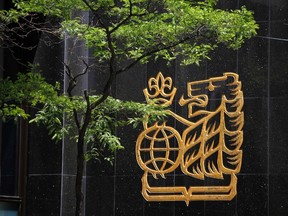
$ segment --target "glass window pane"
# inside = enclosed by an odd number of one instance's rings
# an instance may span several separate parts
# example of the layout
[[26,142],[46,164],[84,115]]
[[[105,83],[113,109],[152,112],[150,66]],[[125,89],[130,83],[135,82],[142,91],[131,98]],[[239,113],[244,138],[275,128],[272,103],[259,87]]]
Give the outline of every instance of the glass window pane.
[[14,203],[0,202],[0,216],[18,216],[18,211],[19,205],[18,203]]
[[18,129],[17,125],[18,124],[13,121],[9,122],[7,122],[2,124],[2,140],[0,150],[1,154],[0,167],[0,195],[7,195],[12,196],[17,195],[18,190],[17,186],[18,166],[18,147],[17,140],[18,132],[17,134]]

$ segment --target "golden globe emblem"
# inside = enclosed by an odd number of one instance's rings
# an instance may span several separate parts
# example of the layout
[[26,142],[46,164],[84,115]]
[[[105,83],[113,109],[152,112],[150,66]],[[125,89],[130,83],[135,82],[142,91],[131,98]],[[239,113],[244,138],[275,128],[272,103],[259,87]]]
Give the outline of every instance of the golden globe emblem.
[[[168,126],[164,123],[160,125],[156,124],[150,127],[145,130],[138,136],[136,148],[136,155],[137,161],[141,168],[148,171],[156,177],[156,174],[159,174],[163,176],[167,173],[174,171],[178,167],[180,162],[183,149],[183,145],[181,137],[179,133],[173,128]],[[169,146],[172,144],[171,139],[175,139],[176,144],[173,147]],[[156,153],[162,153],[163,156],[156,156],[155,157]],[[148,152],[148,159],[143,155]],[[144,147],[144,143],[147,145]]]

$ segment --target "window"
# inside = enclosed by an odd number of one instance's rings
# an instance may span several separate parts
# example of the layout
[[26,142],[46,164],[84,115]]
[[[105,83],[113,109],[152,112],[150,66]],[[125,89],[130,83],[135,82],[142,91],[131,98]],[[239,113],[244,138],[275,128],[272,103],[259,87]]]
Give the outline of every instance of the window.
[[[25,191],[27,147],[27,125],[22,119],[17,122],[12,120],[5,122],[0,122],[0,216],[24,216],[25,208]],[[16,73],[21,69],[15,59],[11,56],[10,51],[2,49],[0,48],[0,77],[4,77],[8,75],[13,77],[13,72]],[[6,9],[11,7],[11,1],[7,0],[0,0],[0,9]],[[15,49],[16,52],[19,51]]]
[[18,130],[19,132],[18,124],[12,120],[1,125],[2,129],[2,136],[0,148],[1,161],[0,162],[0,195],[11,196],[16,196],[18,193],[18,183],[19,161],[18,157],[19,153],[18,140],[19,135]]
[[0,202],[0,216],[16,216],[20,215],[18,214],[19,210],[19,204],[16,202]]

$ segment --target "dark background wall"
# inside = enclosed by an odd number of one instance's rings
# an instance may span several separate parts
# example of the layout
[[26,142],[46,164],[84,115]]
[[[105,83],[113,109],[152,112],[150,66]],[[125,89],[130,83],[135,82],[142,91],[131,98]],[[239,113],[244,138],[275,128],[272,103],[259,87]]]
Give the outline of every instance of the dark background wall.
[[[242,170],[238,175],[238,195],[230,202],[191,202],[188,208],[184,202],[146,202],[141,195],[141,179],[143,172],[138,166],[135,156],[135,143],[140,129],[136,130],[128,127],[117,131],[121,137],[125,150],[117,152],[114,167],[104,163],[100,164],[88,162],[86,169],[85,181],[85,216],[174,216],[183,215],[216,216],[220,215],[237,216],[247,215],[252,216],[288,216],[288,134],[288,116],[286,110],[288,103],[288,2],[284,0],[221,0],[218,7],[230,9],[238,8],[244,5],[255,12],[255,17],[259,25],[258,36],[246,42],[244,46],[238,51],[232,51],[220,46],[212,55],[212,60],[203,62],[200,66],[179,67],[180,59],[167,66],[165,62],[160,61],[143,65],[139,65],[127,73],[119,76],[114,89],[117,98],[142,102],[146,101],[142,92],[146,85],[148,78],[156,75],[160,70],[167,76],[171,76],[180,91],[185,91],[186,83],[211,77],[220,76],[226,71],[238,73],[242,82],[245,101],[244,107],[245,117]],[[73,156],[73,148],[66,143],[62,149],[61,144],[54,144],[49,142],[47,136],[31,132],[29,148],[28,200],[28,216],[35,216],[62,215],[73,215],[69,202],[73,201],[73,180],[76,171],[70,165],[74,163],[68,160]],[[56,77],[63,80],[58,74],[59,70],[64,70],[61,65],[54,65],[57,60],[53,57],[65,58],[60,48],[49,50],[44,47],[44,51],[38,50],[38,62],[45,61],[45,72],[48,77]],[[99,88],[99,76],[101,72],[90,76],[83,85],[93,88]],[[184,181],[182,175],[172,173],[174,184]],[[46,62],[48,55],[50,60]]]
[[[28,143],[28,157],[27,184],[26,188],[27,192],[26,216],[55,215],[55,216],[59,215],[61,204],[61,184],[63,175],[62,170],[62,143],[60,142],[56,143],[52,140],[44,126],[39,127],[34,124],[29,124]],[[33,64],[38,64],[43,75],[49,83],[53,84],[57,81],[63,82],[63,66],[62,62],[64,57],[64,47],[55,40],[55,44],[47,45],[46,43],[48,35],[42,34],[33,60],[32,59]],[[36,112],[36,110],[29,110],[32,114]]]
[[[231,216],[238,215],[260,216],[264,215],[277,216],[288,216],[288,191],[287,187],[288,179],[288,136],[287,115],[286,108],[288,104],[288,15],[288,2],[284,0],[244,0],[234,1],[220,1],[219,6],[223,8],[234,9],[244,5],[255,12],[255,18],[259,25],[258,36],[246,42],[244,46],[238,51],[232,51],[222,47],[213,53],[211,61],[205,61],[199,66],[180,67],[178,59],[169,67],[163,62],[150,63],[145,66],[140,66],[118,77],[116,88],[116,96],[122,99],[140,101],[145,101],[142,91],[146,86],[147,79],[161,71],[167,76],[171,76],[179,90],[184,90],[188,81],[194,81],[215,76],[220,76],[225,72],[229,71],[238,73],[242,82],[245,101],[244,107],[245,117],[243,153],[243,162],[241,171],[238,175],[238,195],[231,202],[193,202],[187,207],[184,202],[146,202],[141,195],[141,184],[142,170],[138,167],[135,157],[134,148],[138,133],[129,128],[118,131],[126,149],[117,153],[114,167],[96,171],[90,163],[87,175],[87,188],[86,215],[146,216],[165,215],[173,216],[184,215],[218,216],[223,215]],[[174,174],[174,183],[184,180],[182,176]]]

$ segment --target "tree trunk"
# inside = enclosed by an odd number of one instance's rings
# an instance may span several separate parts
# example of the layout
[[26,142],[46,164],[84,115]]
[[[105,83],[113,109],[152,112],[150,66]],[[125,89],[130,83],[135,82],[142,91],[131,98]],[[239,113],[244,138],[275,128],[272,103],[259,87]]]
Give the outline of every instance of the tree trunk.
[[83,201],[82,184],[84,168],[84,162],[85,160],[84,155],[84,151],[85,135],[89,124],[91,119],[91,111],[89,99],[87,92],[84,92],[86,101],[87,101],[87,108],[83,124],[81,128],[78,128],[78,136],[79,134],[77,145],[77,165],[76,182],[75,186],[76,198],[76,205],[75,216],[81,216],[82,214]]
[[82,189],[82,185],[84,166],[84,136],[82,137],[79,136],[79,138],[77,144],[77,165],[76,182],[75,186],[76,196],[76,207],[75,216],[81,216],[82,214],[83,196]]

